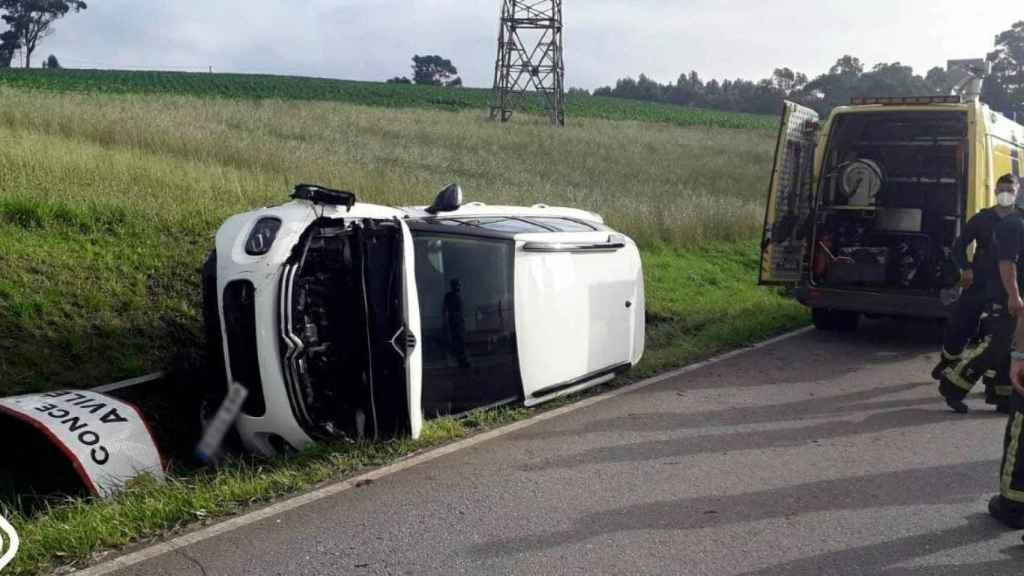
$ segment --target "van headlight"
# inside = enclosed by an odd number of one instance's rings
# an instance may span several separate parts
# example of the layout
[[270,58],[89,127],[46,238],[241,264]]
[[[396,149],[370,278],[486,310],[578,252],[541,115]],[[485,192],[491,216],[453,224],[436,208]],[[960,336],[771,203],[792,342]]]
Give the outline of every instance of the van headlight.
[[245,250],[248,255],[255,256],[265,255],[271,248],[275,240],[282,223],[278,218],[274,218],[266,217],[259,220],[252,229],[245,245]]

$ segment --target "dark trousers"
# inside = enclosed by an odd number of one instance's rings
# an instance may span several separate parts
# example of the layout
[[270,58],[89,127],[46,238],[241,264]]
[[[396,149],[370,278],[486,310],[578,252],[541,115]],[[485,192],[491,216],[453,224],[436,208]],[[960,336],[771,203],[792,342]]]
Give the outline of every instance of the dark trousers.
[[967,395],[982,376],[988,371],[992,377],[995,398],[1006,398],[1011,390],[1009,382],[1010,350],[1016,325],[1016,320],[1003,305],[990,305],[983,309],[989,314],[984,322],[984,330],[988,335],[971,353],[966,355],[961,363],[944,374],[944,379],[948,380],[963,396]]
[[1006,499],[1013,503],[1024,507],[1024,397],[1014,390],[1011,400],[1011,409],[1004,437],[1004,451],[1001,468],[1000,481],[1000,494]]
[[986,290],[979,284],[974,284],[962,294],[956,305],[954,312],[944,331],[943,347],[944,357],[956,357],[961,354],[969,341],[977,335],[980,319],[990,299],[986,296]]

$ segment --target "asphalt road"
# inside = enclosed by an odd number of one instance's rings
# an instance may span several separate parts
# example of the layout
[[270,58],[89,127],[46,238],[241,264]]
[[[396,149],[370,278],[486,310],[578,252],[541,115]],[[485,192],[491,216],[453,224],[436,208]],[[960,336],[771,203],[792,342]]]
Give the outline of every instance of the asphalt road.
[[582,574],[771,575],[1019,575],[1024,573],[1022,534],[1004,530],[984,513],[987,498],[996,491],[1004,420],[974,398],[970,415],[953,415],[940,400],[928,374],[936,356],[936,325],[876,322],[851,335],[809,333],[553,419],[139,564],[117,574],[333,574]]

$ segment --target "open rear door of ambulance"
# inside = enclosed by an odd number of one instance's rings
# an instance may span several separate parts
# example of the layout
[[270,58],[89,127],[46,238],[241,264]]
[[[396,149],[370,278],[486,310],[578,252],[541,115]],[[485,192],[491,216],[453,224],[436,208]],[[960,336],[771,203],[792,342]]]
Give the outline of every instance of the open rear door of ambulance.
[[809,239],[810,220],[814,202],[813,168],[819,116],[814,110],[786,101],[783,114],[777,144],[766,209],[762,245],[762,263],[758,282],[763,285],[785,285],[799,282]]

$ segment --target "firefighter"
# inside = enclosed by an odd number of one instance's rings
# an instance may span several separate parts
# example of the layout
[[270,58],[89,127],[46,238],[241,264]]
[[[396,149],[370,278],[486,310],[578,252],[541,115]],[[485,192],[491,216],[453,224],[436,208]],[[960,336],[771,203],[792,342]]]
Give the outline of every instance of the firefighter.
[[1003,455],[1000,471],[1000,493],[990,499],[988,508],[991,515],[1009,527],[1016,529],[1024,529],[1024,302],[1021,297],[1020,289],[1024,268],[1024,218],[1009,218],[1000,223],[995,232],[995,239],[1001,283],[1008,295],[1007,310],[1015,319],[1014,349],[1011,353],[1011,366],[1009,370],[1012,391],[1010,403],[1010,412],[1004,436]]
[[[949,406],[958,413],[965,413],[969,410],[963,400],[981,377],[986,376],[986,400],[1002,411],[1008,410],[1009,386],[1009,358],[1007,354],[1013,330],[1013,320],[1008,314],[1005,306],[1006,298],[999,277],[998,269],[991,245],[995,226],[1009,216],[1021,214],[1015,206],[1018,189],[1017,179],[1012,175],[1005,175],[996,183],[996,206],[981,211],[969,220],[964,231],[954,244],[952,259],[960,270],[960,286],[965,289],[945,330],[943,348],[939,362],[932,371],[932,377],[940,381],[939,390]],[[985,336],[978,345],[965,354],[967,343],[978,333],[980,320],[984,315],[986,319],[983,325]],[[976,246],[973,262],[967,262],[967,248],[973,242]]]

